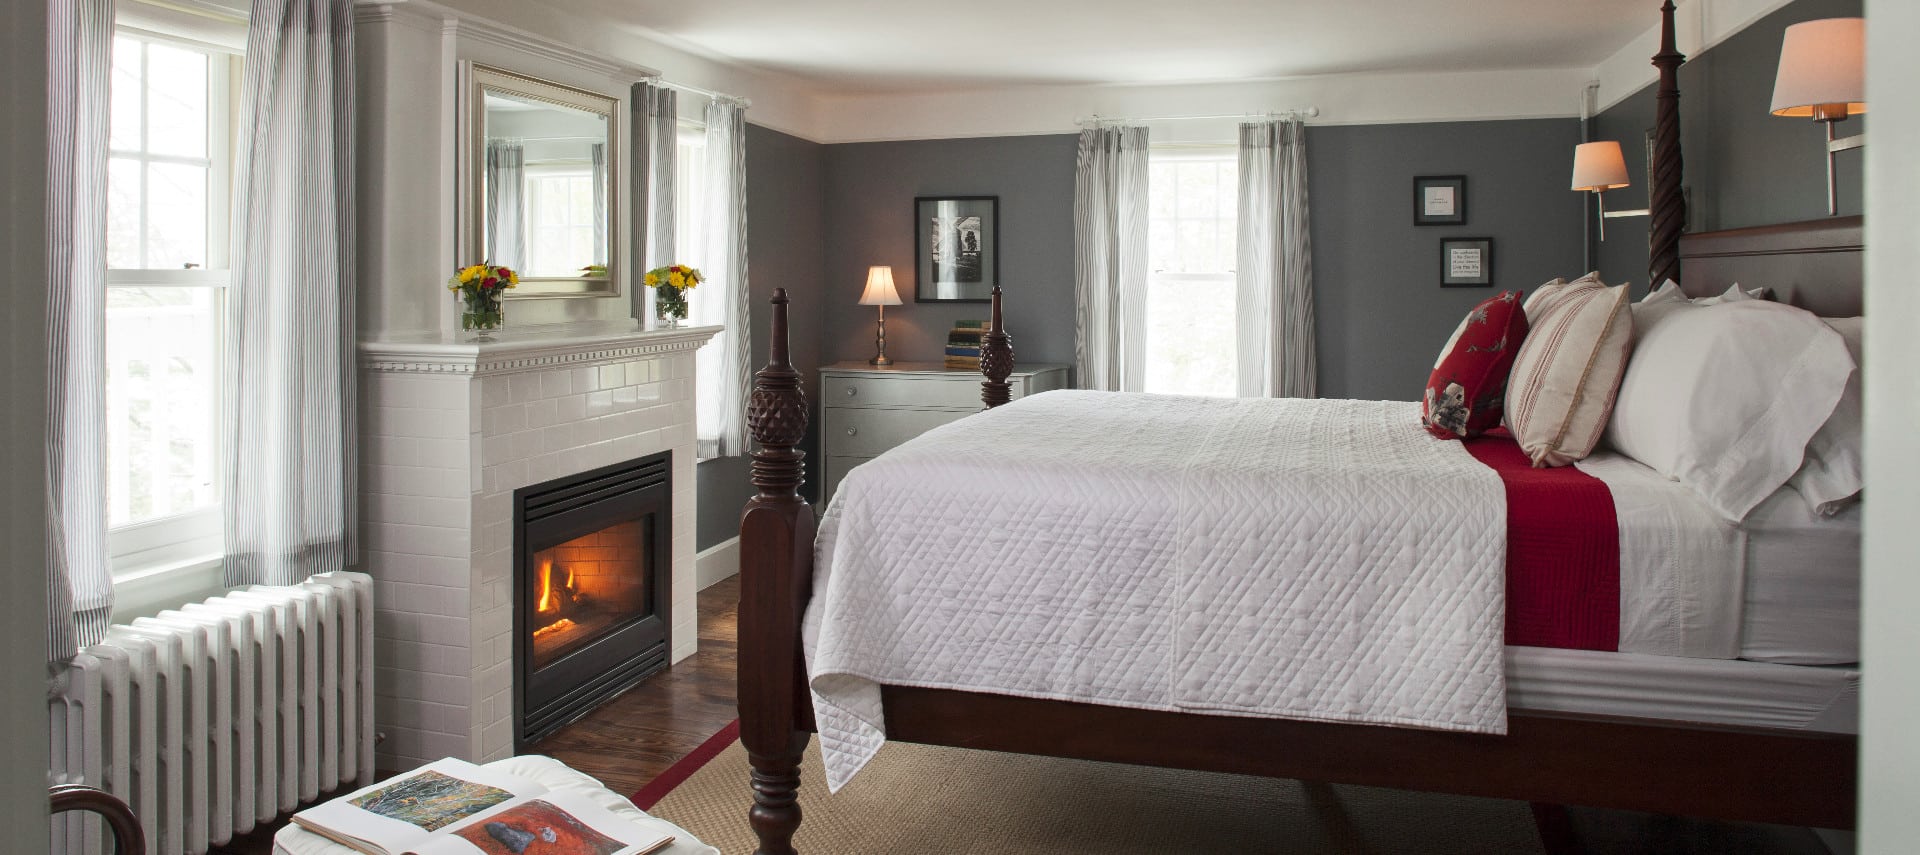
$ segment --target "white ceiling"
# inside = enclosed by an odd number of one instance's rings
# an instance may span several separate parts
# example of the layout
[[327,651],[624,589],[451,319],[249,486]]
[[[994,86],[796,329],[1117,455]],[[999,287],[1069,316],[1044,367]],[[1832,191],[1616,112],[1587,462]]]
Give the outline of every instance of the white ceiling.
[[922,92],[1017,85],[1200,82],[1380,71],[1398,72],[1591,67],[1659,20],[1653,0],[1101,0],[548,0],[550,4],[711,56],[811,81],[824,90],[845,93]]

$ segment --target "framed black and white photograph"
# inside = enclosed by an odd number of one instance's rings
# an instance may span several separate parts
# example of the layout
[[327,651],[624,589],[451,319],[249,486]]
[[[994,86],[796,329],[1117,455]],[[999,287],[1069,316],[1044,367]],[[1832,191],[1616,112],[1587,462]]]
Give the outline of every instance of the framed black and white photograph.
[[916,240],[916,302],[987,302],[997,281],[998,261],[997,238],[997,196],[916,197],[914,216]]
[[1466,175],[1447,175],[1443,176],[1417,176],[1414,180],[1414,222],[1415,226],[1440,225],[1462,225],[1467,222]]
[[1449,238],[1441,240],[1441,286],[1446,287],[1484,287],[1493,285],[1493,240],[1489,237]]

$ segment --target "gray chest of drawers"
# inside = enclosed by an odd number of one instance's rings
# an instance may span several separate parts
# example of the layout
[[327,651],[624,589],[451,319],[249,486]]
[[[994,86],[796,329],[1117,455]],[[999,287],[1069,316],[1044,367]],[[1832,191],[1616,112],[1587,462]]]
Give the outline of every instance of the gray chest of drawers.
[[[982,410],[980,372],[973,370],[946,369],[941,363],[898,363],[882,368],[859,362],[843,362],[820,368],[823,404],[821,466],[823,508],[848,470],[930,429]],[[1013,399],[1067,386],[1068,366],[1058,364],[1021,365],[1009,378]]]

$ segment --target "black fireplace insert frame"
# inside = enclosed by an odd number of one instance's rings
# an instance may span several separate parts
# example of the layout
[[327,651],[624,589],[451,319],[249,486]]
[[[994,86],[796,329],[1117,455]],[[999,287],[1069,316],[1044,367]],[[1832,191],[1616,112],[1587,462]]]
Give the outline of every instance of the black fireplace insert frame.
[[[513,723],[516,754],[666,667],[670,652],[672,617],[672,450],[668,450],[513,491]],[[650,528],[647,539],[650,550],[646,613],[624,623],[539,669],[534,667],[528,597],[530,562],[535,553],[612,525],[637,519]]]

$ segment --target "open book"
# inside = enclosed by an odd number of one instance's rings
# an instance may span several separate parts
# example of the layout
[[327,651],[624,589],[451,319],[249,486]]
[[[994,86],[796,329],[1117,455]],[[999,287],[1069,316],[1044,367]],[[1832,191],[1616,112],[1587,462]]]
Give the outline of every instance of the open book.
[[295,814],[292,820],[299,826],[368,855],[647,855],[674,842],[672,837],[639,827],[579,793],[548,790],[532,780],[447,758]]

